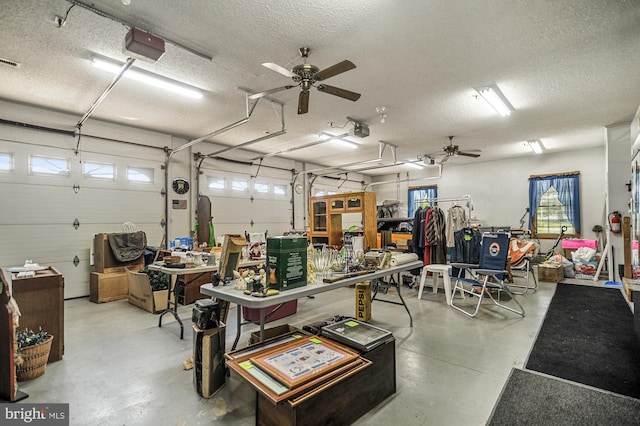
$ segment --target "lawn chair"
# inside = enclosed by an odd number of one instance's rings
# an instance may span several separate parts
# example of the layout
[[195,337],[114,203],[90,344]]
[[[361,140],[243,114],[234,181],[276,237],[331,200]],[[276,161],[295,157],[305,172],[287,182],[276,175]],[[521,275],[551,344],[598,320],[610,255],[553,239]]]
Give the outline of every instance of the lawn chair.
[[[527,281],[523,284],[514,282],[507,284],[514,294],[526,294],[530,289],[537,290],[537,281],[532,263],[532,258],[537,246],[535,242],[531,241],[523,241],[516,238],[511,238],[509,245],[509,255],[510,269],[512,277],[518,277],[523,278]],[[533,278],[533,287],[530,287],[531,278]],[[520,289],[517,292],[514,288]]]
[[[451,266],[460,270],[458,276],[454,278],[455,284],[451,294],[461,291],[467,295],[478,300],[473,311],[466,310],[456,304],[455,298],[452,299],[452,307],[471,317],[475,317],[480,309],[483,299],[487,296],[495,305],[524,317],[524,309],[510,290],[505,284],[506,269],[509,244],[509,234],[497,232],[483,233],[481,246],[480,263],[475,265],[459,263],[452,263]],[[506,293],[519,309],[508,306],[500,302],[500,296],[502,292]],[[463,278],[462,271],[468,271]],[[465,298],[465,305],[469,299]]]

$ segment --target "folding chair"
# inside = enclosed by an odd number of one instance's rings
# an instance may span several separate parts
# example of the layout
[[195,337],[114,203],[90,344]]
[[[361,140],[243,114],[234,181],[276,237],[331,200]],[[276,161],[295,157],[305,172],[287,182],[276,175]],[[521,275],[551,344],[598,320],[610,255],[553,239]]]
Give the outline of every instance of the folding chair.
[[[516,238],[511,238],[509,245],[510,270],[513,277],[520,277],[526,280],[525,284],[517,283],[513,282],[508,284],[513,294],[526,294],[530,288],[537,291],[537,281],[532,263],[532,257],[537,247],[536,243],[532,241],[522,241]],[[533,287],[530,287],[530,281],[533,277]],[[517,291],[513,290],[515,288],[522,289]]]
[[[486,295],[495,305],[524,317],[524,309],[510,290],[505,284],[505,280],[509,242],[509,234],[495,232],[483,234],[482,239],[480,257],[480,264],[476,265],[457,263],[451,263],[452,267],[458,268],[460,272],[456,278],[452,294],[460,291],[469,296],[476,298],[477,302],[473,311],[464,310],[461,306],[456,306],[455,298],[452,298],[451,305],[454,308],[471,317],[475,318]],[[515,303],[519,309],[515,309],[500,302],[500,292],[506,293]],[[462,277],[462,271],[468,271],[467,277]]]

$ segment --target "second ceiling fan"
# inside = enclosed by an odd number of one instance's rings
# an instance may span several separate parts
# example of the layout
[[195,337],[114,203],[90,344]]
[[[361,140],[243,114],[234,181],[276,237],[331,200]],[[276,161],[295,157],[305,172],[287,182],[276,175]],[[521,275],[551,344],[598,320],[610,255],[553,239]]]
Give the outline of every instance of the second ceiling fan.
[[[457,156],[464,156],[473,158],[477,158],[481,156],[481,151],[477,149],[473,149],[461,151],[458,145],[453,145],[453,140],[454,136],[448,136],[449,141],[448,145],[443,146],[444,156],[439,163],[442,164],[446,162],[450,157]],[[426,155],[430,158],[439,154],[437,153]]]
[[361,95],[354,92],[325,84],[320,82],[339,74],[350,70],[357,67],[350,60],[345,60],[322,70],[315,66],[307,63],[307,59],[310,52],[310,48],[304,47],[299,49],[300,56],[304,59],[304,63],[296,66],[289,70],[274,63],[263,63],[262,65],[287,77],[291,78],[295,84],[283,86],[250,95],[248,99],[257,99],[267,95],[296,87],[301,87],[298,102],[298,114],[303,114],[308,113],[310,89],[313,85],[319,91],[353,101],[357,101]]

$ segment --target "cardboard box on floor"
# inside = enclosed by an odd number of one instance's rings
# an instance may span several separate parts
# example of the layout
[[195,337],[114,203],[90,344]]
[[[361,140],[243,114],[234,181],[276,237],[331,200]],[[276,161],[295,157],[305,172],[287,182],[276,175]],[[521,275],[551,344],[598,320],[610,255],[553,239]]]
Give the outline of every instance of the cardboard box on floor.
[[128,299],[130,303],[143,309],[151,313],[156,313],[167,309],[168,303],[168,290],[152,291],[148,275],[144,273],[134,272],[130,270],[127,270],[129,285]]
[[108,273],[90,272],[90,301],[94,303],[104,303],[123,299],[127,298],[128,292],[128,282],[126,272],[116,272]]

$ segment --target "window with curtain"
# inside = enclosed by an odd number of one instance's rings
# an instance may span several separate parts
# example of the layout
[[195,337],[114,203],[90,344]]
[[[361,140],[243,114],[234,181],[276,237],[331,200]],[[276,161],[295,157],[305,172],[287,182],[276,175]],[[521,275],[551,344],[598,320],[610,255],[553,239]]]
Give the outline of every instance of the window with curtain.
[[413,217],[417,208],[420,204],[421,200],[437,198],[437,185],[429,185],[427,186],[423,186],[409,187],[408,192],[408,217]]
[[532,236],[539,238],[556,238],[560,233],[562,226],[567,226],[566,236],[580,237],[581,227],[579,172],[573,172],[546,175],[535,175],[529,177],[529,219]]

